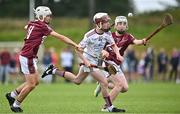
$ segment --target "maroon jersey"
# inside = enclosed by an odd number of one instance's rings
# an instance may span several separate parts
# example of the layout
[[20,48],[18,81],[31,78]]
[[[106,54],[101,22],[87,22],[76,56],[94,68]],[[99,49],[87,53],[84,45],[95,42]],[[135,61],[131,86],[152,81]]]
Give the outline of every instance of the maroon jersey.
[[[113,32],[112,35],[117,46],[120,50],[119,51],[120,55],[123,56],[124,54],[124,52],[130,44],[133,44],[134,37],[132,35],[128,33],[122,34],[124,35],[118,36],[114,33],[116,32]],[[116,59],[116,55],[111,46],[108,45],[107,44],[106,49],[109,53],[109,57],[106,59],[109,60],[113,61],[117,64],[121,64],[121,62]]]
[[43,42],[44,38],[46,38],[46,36],[48,36],[52,31],[52,29],[44,22],[38,21],[40,20],[36,20],[34,21],[30,21],[28,24],[27,28],[27,32],[26,36],[24,40],[24,45],[20,53],[20,55],[21,55],[28,58],[35,58],[37,57],[37,53],[39,49],[40,44]]

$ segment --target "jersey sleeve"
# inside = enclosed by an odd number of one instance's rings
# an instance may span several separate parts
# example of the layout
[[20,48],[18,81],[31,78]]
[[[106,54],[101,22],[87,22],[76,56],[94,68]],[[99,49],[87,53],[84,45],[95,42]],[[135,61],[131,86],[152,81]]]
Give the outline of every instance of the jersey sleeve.
[[48,36],[53,30],[52,28],[47,25],[46,24],[43,28],[43,32],[44,36]]
[[115,44],[115,42],[113,38],[111,33],[109,31],[108,33],[107,42],[111,45]]
[[133,35],[129,34],[129,44],[135,44],[133,42],[135,39]]
[[85,34],[83,40],[79,43],[80,47],[85,48],[88,44],[89,41],[87,36]]

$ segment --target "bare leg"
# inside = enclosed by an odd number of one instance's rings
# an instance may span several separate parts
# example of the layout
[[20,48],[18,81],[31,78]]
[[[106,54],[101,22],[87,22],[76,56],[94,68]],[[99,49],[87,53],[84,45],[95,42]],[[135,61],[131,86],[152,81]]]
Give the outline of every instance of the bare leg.
[[128,89],[128,84],[126,79],[124,75],[121,75],[121,76],[117,74],[118,75],[112,75],[110,78],[114,84],[114,88],[111,90],[110,95],[111,101],[114,101],[120,92],[126,92]]
[[19,94],[20,93],[22,89],[23,89],[27,82],[24,82],[24,83],[17,87],[16,90]]
[[111,82],[108,82],[108,87],[109,89],[113,89],[114,87],[114,86],[113,82],[109,81]]
[[80,67],[79,72],[77,75],[77,76],[70,72],[62,71],[58,69],[56,69],[55,74],[59,76],[63,77],[68,80],[78,85],[82,83],[84,79],[88,76],[89,73],[83,71],[82,67]]
[[96,71],[91,72],[92,77],[98,81],[100,83],[102,95],[104,99],[106,104],[106,108],[110,108],[111,111],[112,109],[112,105],[113,107],[108,91],[108,82],[106,77],[104,76],[103,75],[101,71],[100,70],[96,70]]
[[103,76],[103,74],[101,74],[101,71],[97,71],[99,70],[95,71],[91,73],[92,77],[100,83],[101,87],[101,89],[103,97],[105,97],[109,96],[107,89],[108,89],[108,83],[106,77]]
[[17,97],[17,101],[21,102],[19,103],[23,102],[23,101],[26,97],[36,86],[37,84],[38,86],[38,82],[39,78],[38,80],[38,74],[36,73],[32,74],[30,74],[25,76],[26,82],[19,87],[19,89],[21,89],[20,93]]

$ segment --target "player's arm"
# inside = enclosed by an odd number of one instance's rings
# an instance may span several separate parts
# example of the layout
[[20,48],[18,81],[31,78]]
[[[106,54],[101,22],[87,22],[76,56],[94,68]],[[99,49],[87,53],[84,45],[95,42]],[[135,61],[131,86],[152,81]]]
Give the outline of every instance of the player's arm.
[[83,56],[82,52],[78,51],[76,51],[76,52],[80,58],[87,67],[91,67],[91,65],[89,61]]
[[101,52],[101,54],[102,58],[106,58],[109,57],[109,52],[106,50],[111,47],[110,46],[107,42],[104,48]]
[[116,44],[113,44],[112,46],[113,50],[116,54],[116,56],[119,61],[123,61],[125,59],[120,55],[119,50],[119,49]]
[[108,43],[110,44],[112,48],[116,55],[116,59],[122,62],[124,59],[120,54],[119,51],[119,49],[115,43],[111,33],[110,32],[111,36],[112,37],[108,37],[110,38]]
[[109,57],[109,52],[105,50],[102,50],[101,53],[102,58],[106,58]]
[[82,41],[79,43],[79,47],[84,50],[82,51],[77,52],[77,53],[80,58],[84,63],[87,67],[90,67],[91,65],[89,61],[83,56],[83,52],[86,47],[89,43],[89,39],[86,35],[85,33],[83,40],[82,38]]
[[136,39],[133,40],[133,44],[138,45],[146,45],[147,41],[146,42],[145,38],[144,38],[140,40]]
[[52,36],[70,45],[74,47],[79,50],[80,49],[78,45],[70,39],[69,38],[54,31],[53,31],[49,34]]

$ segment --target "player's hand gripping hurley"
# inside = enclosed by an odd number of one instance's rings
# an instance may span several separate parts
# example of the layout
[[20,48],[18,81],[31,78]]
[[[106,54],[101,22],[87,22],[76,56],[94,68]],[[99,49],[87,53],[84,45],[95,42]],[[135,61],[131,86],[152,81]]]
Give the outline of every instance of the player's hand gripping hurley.
[[[105,60],[101,58],[97,57],[94,56],[84,51],[83,52],[90,56],[99,60],[101,60],[108,64],[108,66],[104,67],[95,65],[91,65],[91,67],[93,67],[101,69],[106,71],[110,73],[111,74],[115,75],[117,72],[116,66],[113,64],[112,64]],[[83,65],[82,63],[81,65]]]

